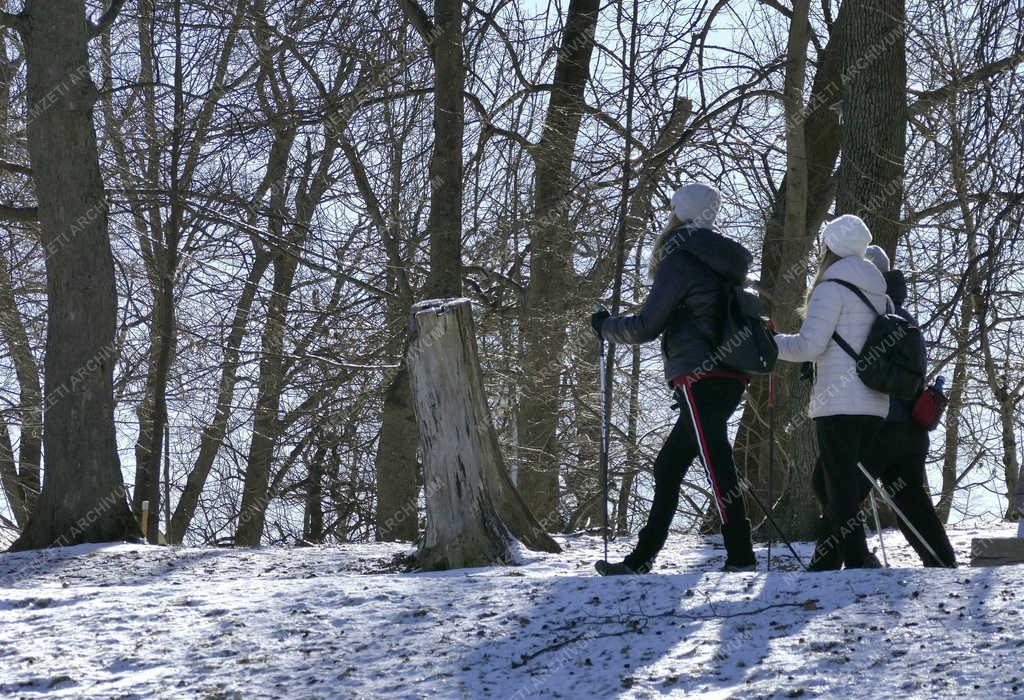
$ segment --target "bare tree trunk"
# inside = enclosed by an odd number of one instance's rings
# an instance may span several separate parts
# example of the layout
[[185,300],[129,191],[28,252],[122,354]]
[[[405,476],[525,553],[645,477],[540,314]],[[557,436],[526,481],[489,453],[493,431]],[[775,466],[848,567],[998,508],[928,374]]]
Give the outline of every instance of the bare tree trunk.
[[960,126],[958,120],[955,95],[949,102],[949,123],[951,135],[951,170],[967,241],[968,266],[967,271],[967,294],[970,300],[978,330],[986,381],[998,406],[1001,429],[1002,458],[1008,503],[1004,518],[1013,520],[1016,512],[1017,479],[1020,471],[1016,435],[1015,413],[1019,397],[1010,389],[1008,376],[998,371],[996,354],[992,348],[991,337],[992,329],[988,322],[989,308],[989,298],[982,288],[983,277],[990,291],[995,267],[991,257],[985,262],[984,273],[979,267],[979,255],[977,243],[977,227],[968,192],[968,179],[965,170],[965,157]]
[[948,403],[944,423],[945,429],[941,492],[936,508],[939,517],[943,523],[948,523],[955,492],[959,482],[958,471],[958,462],[960,451],[960,417],[962,412],[964,391],[967,379],[968,337],[971,318],[971,302],[969,293],[965,295],[960,307],[960,322],[954,335],[958,345],[953,374],[948,396]]
[[113,261],[107,229],[107,208],[92,117],[97,91],[89,76],[88,51],[90,28],[81,0],[28,0],[21,15],[6,15],[4,21],[21,32],[27,64],[27,98],[34,115],[27,123],[28,149],[36,186],[42,239],[47,250],[47,301],[48,321],[45,366],[44,448],[46,460],[42,492],[30,521],[12,548],[17,550],[138,538],[141,531],[128,506],[120,470],[113,416],[113,367],[116,359],[115,330],[117,309]]
[[181,544],[195,515],[195,511],[216,457],[227,432],[228,422],[233,410],[233,402],[239,364],[239,353],[259,282],[269,265],[269,255],[258,248],[254,261],[238,301],[225,349],[214,417],[201,433],[199,452],[187,477],[185,485],[173,512],[168,529],[167,539],[170,544]]
[[[27,522],[40,491],[40,464],[42,444],[42,394],[38,364],[33,356],[26,327],[19,311],[10,272],[6,259],[0,256],[0,331],[14,367],[19,389],[19,404],[17,408],[20,443],[16,462],[12,448],[10,451],[9,474],[5,473],[4,483],[16,522],[22,528]],[[0,128],[13,133],[9,121],[10,111],[11,83],[19,62],[7,58],[7,37],[0,37]],[[0,159],[9,160],[9,142],[6,134],[0,138]],[[5,422],[3,428],[10,444],[8,428]]]
[[377,541],[414,541],[418,534],[418,514],[417,499],[419,490],[416,455],[418,436],[409,385],[408,369],[403,366],[394,375],[385,391],[379,443],[375,459],[377,490],[375,533]]
[[640,356],[640,347],[635,345],[630,348],[632,357],[631,364],[629,401],[627,416],[626,461],[621,480],[616,508],[615,535],[621,535],[629,534],[629,507],[633,493],[635,478],[639,468],[638,418],[639,410]]
[[310,543],[322,543],[324,535],[323,490],[322,485],[324,473],[323,464],[328,449],[325,445],[321,445],[307,462],[308,466],[306,485],[303,536],[304,541]]
[[564,478],[566,495],[574,504],[566,523],[566,530],[571,531],[600,526],[602,514],[602,492],[599,475],[600,440],[598,347],[588,328],[584,331],[587,335],[571,343],[575,352],[572,362],[575,380],[570,387],[572,394],[577,453],[574,465],[567,468]]
[[[43,402],[39,379],[39,370],[30,348],[27,331],[17,307],[12,282],[5,258],[0,257],[0,330],[14,366],[19,388],[19,404],[18,409],[20,441],[13,490],[7,490],[17,524],[23,527],[33,509],[40,491],[40,464],[42,441]],[[13,451],[11,467],[14,471]]]
[[[783,235],[786,240],[795,241],[808,240],[808,157],[805,130],[803,93],[805,81],[806,59],[810,28],[808,22],[809,0],[794,0],[788,39],[783,100],[784,105],[787,164],[784,182],[784,195]],[[806,454],[801,454],[801,464],[792,470],[801,476],[781,485],[788,486],[789,509],[783,513],[789,531],[804,534],[812,514],[817,516],[817,510],[811,504]],[[764,489],[764,497],[760,500],[772,511],[779,493],[775,488],[774,473],[762,474],[765,478],[757,484]],[[791,365],[785,373],[790,385],[790,392],[803,395],[803,391],[793,392],[794,371]],[[796,503],[806,511],[806,515],[800,514],[793,507]],[[767,488],[769,479],[772,483],[771,494]],[[776,416],[767,416],[769,421],[775,422]],[[774,405],[767,407],[768,411],[776,411]],[[774,469],[774,464],[769,462],[768,469]],[[792,441],[789,447],[791,451],[796,443]],[[809,443],[805,434],[804,445]],[[775,437],[769,434],[769,441]]]
[[[835,196],[834,167],[840,151],[839,119],[829,107],[840,98],[843,30],[846,15],[844,3],[822,54],[812,85],[808,104],[801,109],[798,119],[803,121],[807,177],[807,202],[802,235],[786,235],[786,204],[787,182],[780,187],[765,225],[765,236],[762,251],[762,283],[767,290],[766,305],[780,332],[792,332],[799,328],[801,320],[798,312],[806,292],[809,254],[818,229]],[[810,385],[800,378],[799,366],[781,362],[776,371],[776,468],[774,479],[777,497],[774,516],[789,537],[814,538],[818,507],[810,485],[810,477],[817,455],[817,447],[813,427],[806,414],[810,395]],[[755,377],[749,389],[735,444],[736,462],[766,501],[768,457],[768,381]]]
[[876,243],[893,256],[900,236],[907,120],[905,9],[903,0],[845,0],[842,7],[848,13],[843,42],[843,71],[844,75],[842,117],[843,159],[840,166],[836,205],[836,213],[853,213],[864,219]]
[[[459,296],[462,291],[462,245],[464,94],[466,70],[464,62],[461,0],[435,0],[432,20],[415,0],[401,0],[400,4],[409,22],[425,42],[433,61],[434,141],[429,171],[431,192],[427,228],[430,266],[424,294],[429,297]],[[417,502],[418,492],[416,450],[418,439],[411,401],[407,368],[402,366],[391,377],[385,388],[381,428],[375,463],[377,490],[375,534],[379,541],[414,539],[418,534]],[[391,305],[391,318],[407,318],[412,300],[407,277],[403,271],[398,281],[399,301]],[[378,221],[383,236],[396,247],[388,252],[395,264],[398,236],[397,211],[392,210],[393,227]],[[392,196],[398,197],[402,160],[400,151],[393,165],[399,177],[392,180]]]
[[429,169],[431,186],[430,210],[427,223],[430,252],[430,267],[424,295],[435,298],[460,295],[462,288],[462,246],[464,91],[466,69],[463,61],[462,0],[435,0],[433,25],[429,34],[434,39],[425,38],[431,51],[434,68],[434,146]]
[[447,569],[498,563],[515,563],[510,546],[515,539],[532,549],[559,553],[560,548],[538,523],[512,483],[506,471],[484,393],[470,302],[466,299],[430,300],[413,306],[413,337],[407,358],[424,462],[427,525],[417,558],[421,569]]
[[255,416],[247,463],[235,544],[239,546],[258,546],[262,535],[266,513],[272,494],[269,488],[269,476],[276,443],[285,424],[278,416],[282,398],[287,365],[285,353],[285,333],[295,274],[299,263],[299,255],[308,235],[312,218],[331,181],[330,169],[338,143],[330,132],[319,155],[308,151],[300,180],[295,189],[295,211],[288,235],[280,236],[280,225],[286,213],[284,188],[273,188],[271,196],[271,231],[274,278],[261,345],[259,376]]
[[559,507],[559,452],[555,443],[559,409],[558,396],[566,338],[567,306],[574,283],[569,208],[571,204],[572,161],[584,106],[584,90],[590,74],[589,68],[599,4],[596,0],[571,0],[568,10],[541,140],[537,147],[530,249],[530,277],[521,311],[520,330],[524,344],[522,387],[517,415],[519,444],[518,486],[527,503],[543,522],[559,528],[561,519]]
[[5,420],[0,415],[0,486],[9,504],[18,528],[24,528],[28,522],[31,512],[26,503],[24,490],[17,469],[12,441],[9,429]]

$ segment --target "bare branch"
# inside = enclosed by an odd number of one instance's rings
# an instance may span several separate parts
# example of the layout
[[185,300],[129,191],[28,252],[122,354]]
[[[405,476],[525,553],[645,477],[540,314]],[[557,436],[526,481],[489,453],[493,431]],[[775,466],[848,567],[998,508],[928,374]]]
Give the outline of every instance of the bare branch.
[[436,31],[431,18],[422,8],[416,0],[399,0],[399,4],[410,24],[421,37],[428,48],[432,48],[433,43],[436,36]]
[[93,38],[102,34],[110,28],[118,16],[124,4],[125,0],[110,0],[109,4],[97,22],[90,22],[90,37]]
[[1005,71],[1011,71],[1024,60],[1024,52],[1018,52],[1012,55],[995,62],[987,64],[956,80],[936,89],[917,93],[917,100],[909,106],[911,115],[918,115],[945,101],[952,95],[962,90],[969,88],[982,81]]
[[0,205],[0,220],[11,222],[17,222],[30,223],[38,221],[38,207],[20,207],[4,205]]
[[12,13],[5,11],[0,11],[0,27],[5,27],[13,29],[20,32],[25,28],[24,16],[20,13]]

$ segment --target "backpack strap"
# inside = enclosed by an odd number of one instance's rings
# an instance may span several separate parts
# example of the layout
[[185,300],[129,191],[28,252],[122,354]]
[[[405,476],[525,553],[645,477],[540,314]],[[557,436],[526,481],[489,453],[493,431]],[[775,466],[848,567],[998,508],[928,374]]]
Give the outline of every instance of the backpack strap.
[[[855,293],[858,298],[873,312],[878,316],[882,316],[873,305],[861,289],[857,286],[844,280],[834,279],[827,279],[822,282],[833,282],[842,286]],[[833,332],[832,339],[855,361],[859,361],[859,353],[855,352],[852,347],[837,332]],[[888,311],[888,297],[887,299],[886,311]]]
[[835,331],[832,335],[832,339],[855,361],[859,361],[859,354],[855,352],[851,346]]

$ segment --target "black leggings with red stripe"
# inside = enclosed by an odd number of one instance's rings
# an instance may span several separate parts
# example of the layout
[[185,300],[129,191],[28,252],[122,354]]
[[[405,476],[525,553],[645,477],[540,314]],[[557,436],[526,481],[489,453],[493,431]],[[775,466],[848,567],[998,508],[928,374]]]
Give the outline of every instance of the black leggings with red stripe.
[[[723,377],[706,377],[692,382],[684,382],[675,389],[680,406],[680,416],[659,453],[654,465],[655,489],[653,501],[647,523],[640,533],[634,551],[625,558],[625,563],[635,570],[648,570],[665,542],[678,505],[681,484],[693,460],[699,456],[705,466],[722,524],[746,524],[746,515],[727,429],[728,420],[738,406],[745,389],[745,383],[736,379]],[[750,547],[748,534],[745,547]]]

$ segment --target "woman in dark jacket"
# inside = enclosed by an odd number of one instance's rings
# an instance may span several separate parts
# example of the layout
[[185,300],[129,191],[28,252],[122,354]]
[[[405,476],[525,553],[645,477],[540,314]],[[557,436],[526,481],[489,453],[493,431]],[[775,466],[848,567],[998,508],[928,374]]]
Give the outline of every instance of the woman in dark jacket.
[[718,191],[707,185],[696,183],[680,187],[672,198],[673,218],[654,248],[651,266],[653,289],[637,314],[610,318],[605,311],[592,316],[593,329],[603,338],[616,343],[638,344],[661,338],[665,377],[673,389],[680,407],[680,415],[654,463],[655,493],[649,516],[633,551],[621,563],[597,562],[596,569],[603,575],[649,573],[655,557],[664,544],[678,504],[681,483],[693,459],[700,456],[709,478],[727,552],[725,570],[753,570],[757,565],[726,426],[749,382],[749,376],[719,366],[716,360],[728,286],[744,283],[752,256],[744,247],[713,229],[721,198]]

